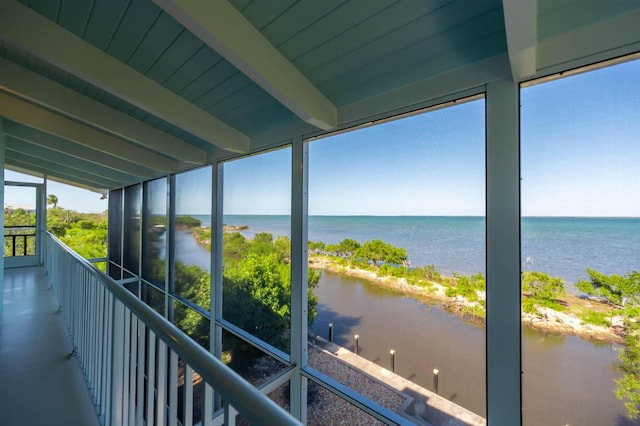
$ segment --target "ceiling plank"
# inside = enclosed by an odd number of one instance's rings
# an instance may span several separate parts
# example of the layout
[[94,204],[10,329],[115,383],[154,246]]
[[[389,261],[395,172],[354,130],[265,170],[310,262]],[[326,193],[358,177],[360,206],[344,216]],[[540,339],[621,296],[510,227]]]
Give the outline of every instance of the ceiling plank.
[[[360,124],[364,121],[370,121],[388,116],[390,112],[403,113],[459,98],[465,97],[483,91],[484,87],[488,82],[509,79],[509,62],[507,54],[501,54],[472,64],[401,87],[395,90],[382,93],[344,106],[339,108],[340,125],[346,125]],[[388,111],[381,115],[380,111]]]
[[632,11],[593,23],[558,35],[541,41],[538,47],[538,68],[546,73],[559,71],[582,66],[637,52],[640,48],[640,8]]
[[140,108],[197,136],[215,146],[237,152],[248,152],[250,138],[147,77],[139,73],[116,59],[23,5],[13,0],[0,0],[0,6],[3,12],[0,16],[0,39],[16,46]]
[[537,69],[536,65],[537,53],[537,0],[503,0],[503,8],[508,51],[509,59],[513,78],[516,82],[535,75]]
[[5,152],[7,161],[15,160],[25,164],[29,164],[33,168],[37,168],[47,174],[57,174],[61,175],[91,184],[94,186],[113,187],[125,186],[121,182],[105,178],[99,177],[91,173],[82,171],[69,167],[58,164],[50,160],[31,156],[18,150],[7,148]]
[[8,119],[19,122],[31,127],[37,128],[51,134],[73,141],[126,160],[135,162],[146,167],[172,173],[177,169],[177,161],[173,160],[91,127],[38,106],[0,92],[0,114]]
[[37,158],[41,158],[58,165],[94,175],[98,178],[102,178],[117,182],[121,182],[123,186],[138,181],[138,177],[107,168],[88,161],[80,161],[78,158],[42,145],[38,145],[7,135],[6,142],[6,149],[22,153],[29,156]]
[[227,0],[211,1],[183,0],[154,0],[154,2],[258,85],[304,121],[324,130],[331,130],[337,126],[337,108],[247,20]]
[[27,170],[40,172],[45,175],[61,179],[63,179],[71,185],[81,187],[92,190],[96,192],[100,192],[109,189],[101,184],[90,180],[86,180],[77,176],[70,176],[55,170],[50,174],[47,173],[46,168],[39,166],[28,161],[23,161],[19,158],[13,158],[12,153],[8,153],[6,160],[7,165],[10,165]]
[[206,161],[206,152],[196,147],[105,105],[7,60],[0,58],[0,87],[18,96],[29,100],[115,135],[130,141],[179,160],[192,163],[201,164]]
[[47,133],[9,120],[5,120],[4,125],[4,130],[6,134],[12,136],[17,139],[61,152],[79,159],[88,161],[111,169],[123,173],[136,176],[143,180],[157,177],[161,174],[129,161],[125,161],[121,159],[88,147]]

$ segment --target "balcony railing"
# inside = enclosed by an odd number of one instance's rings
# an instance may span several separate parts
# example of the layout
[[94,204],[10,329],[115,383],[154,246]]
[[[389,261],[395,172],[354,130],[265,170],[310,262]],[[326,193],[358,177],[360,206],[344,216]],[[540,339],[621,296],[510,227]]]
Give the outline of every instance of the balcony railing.
[[4,226],[5,247],[4,256],[7,257],[34,255],[36,246],[36,226],[22,225],[18,226]]
[[[204,381],[204,391],[201,397],[203,425],[235,424],[234,412],[238,412],[253,424],[295,425],[300,423],[271,400],[124,288],[79,256],[48,232],[45,238],[45,264],[74,348],[71,355],[78,358],[101,423],[108,425],[138,425],[147,424],[176,426],[193,424],[194,379]],[[214,413],[214,389],[223,401],[223,407]]]

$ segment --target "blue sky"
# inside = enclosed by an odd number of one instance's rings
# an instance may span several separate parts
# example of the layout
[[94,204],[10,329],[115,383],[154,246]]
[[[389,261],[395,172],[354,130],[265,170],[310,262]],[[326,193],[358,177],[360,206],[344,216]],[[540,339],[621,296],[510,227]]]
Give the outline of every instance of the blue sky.
[[[48,194],[55,194],[59,200],[58,206],[82,212],[92,212],[97,213],[104,212],[108,207],[107,200],[101,200],[101,194],[71,186],[48,180],[47,187]],[[9,187],[5,187],[5,205],[10,205],[14,207],[30,208],[34,208],[35,204],[35,190],[31,188]],[[5,180],[10,181],[16,181],[42,183],[43,178],[37,178],[8,170],[5,170]]]
[[522,214],[528,216],[621,216],[640,217],[640,60],[615,66],[577,75],[523,89],[521,93],[521,138]]
[[[640,216],[640,60],[524,88],[521,93],[521,137],[522,215],[527,216]],[[313,215],[484,215],[485,207],[484,169],[485,157],[484,99],[471,102],[317,140],[309,143],[309,213]],[[224,168],[224,214],[290,214],[291,148],[285,148],[225,163]],[[207,213],[211,195],[210,178],[211,168],[207,167],[177,178],[184,190],[178,197],[178,213]],[[61,206],[80,211],[104,211],[108,206],[97,194],[51,182],[48,191],[57,195]],[[21,202],[8,191],[5,201],[19,207]],[[15,180],[11,172],[6,172],[6,179]]]

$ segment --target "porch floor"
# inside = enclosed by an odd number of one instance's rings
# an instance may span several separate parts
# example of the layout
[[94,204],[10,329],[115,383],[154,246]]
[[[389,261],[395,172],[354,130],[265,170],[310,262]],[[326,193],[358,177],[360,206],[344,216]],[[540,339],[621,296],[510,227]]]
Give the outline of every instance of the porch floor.
[[33,425],[99,425],[98,419],[77,360],[66,358],[72,349],[63,321],[57,310],[52,291],[48,286],[46,271],[41,267],[27,267],[4,270],[4,304],[0,320],[0,424],[8,426],[28,424]]

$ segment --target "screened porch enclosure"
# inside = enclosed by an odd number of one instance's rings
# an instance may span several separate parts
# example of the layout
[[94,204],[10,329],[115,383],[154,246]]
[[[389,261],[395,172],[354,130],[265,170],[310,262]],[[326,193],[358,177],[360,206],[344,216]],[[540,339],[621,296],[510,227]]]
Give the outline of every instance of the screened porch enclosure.
[[[1,326],[9,327],[21,297],[46,296],[47,315],[60,315],[70,339],[62,343],[86,385],[100,424],[244,424],[249,417],[256,423],[333,423],[328,406],[341,418],[364,424],[533,424],[523,352],[521,273],[530,267],[522,259],[521,163],[522,94],[532,93],[529,86],[636,60],[640,51],[640,1],[557,1],[465,0],[373,1],[223,0],[212,2],[145,0],[131,2],[0,0],[0,153],[5,169],[35,177],[37,184],[3,178],[4,277],[0,284]],[[367,359],[374,346],[365,334],[334,324],[338,344],[313,331],[314,318],[345,317],[354,324],[363,323],[356,298],[341,312],[318,311],[319,271],[309,266],[314,255],[316,216],[360,217],[377,216],[471,216],[480,226],[469,259],[479,259],[468,277],[481,271],[485,295],[474,303],[486,314],[485,327],[472,332],[473,351],[448,349],[443,337],[438,350],[468,359],[466,366],[442,368],[419,356],[420,375],[403,374],[403,347],[389,347]],[[48,181],[69,184],[108,199],[108,251],[103,272],[46,231]],[[365,260],[375,280],[381,269],[427,267],[410,255]],[[368,379],[348,381],[324,368],[318,354],[328,355]],[[385,125],[412,122],[417,130],[413,146],[401,135]],[[404,239],[426,247],[428,239],[410,234]],[[466,110],[471,119],[452,119],[446,114]],[[30,204],[15,201],[15,191],[27,193]],[[447,374],[453,370],[461,377],[452,389]],[[20,360],[13,359],[3,372],[17,371]],[[34,293],[18,291],[23,276]],[[252,216],[261,216],[262,223],[244,228]],[[403,175],[413,182],[389,185]],[[522,148],[535,152],[535,142]]]

